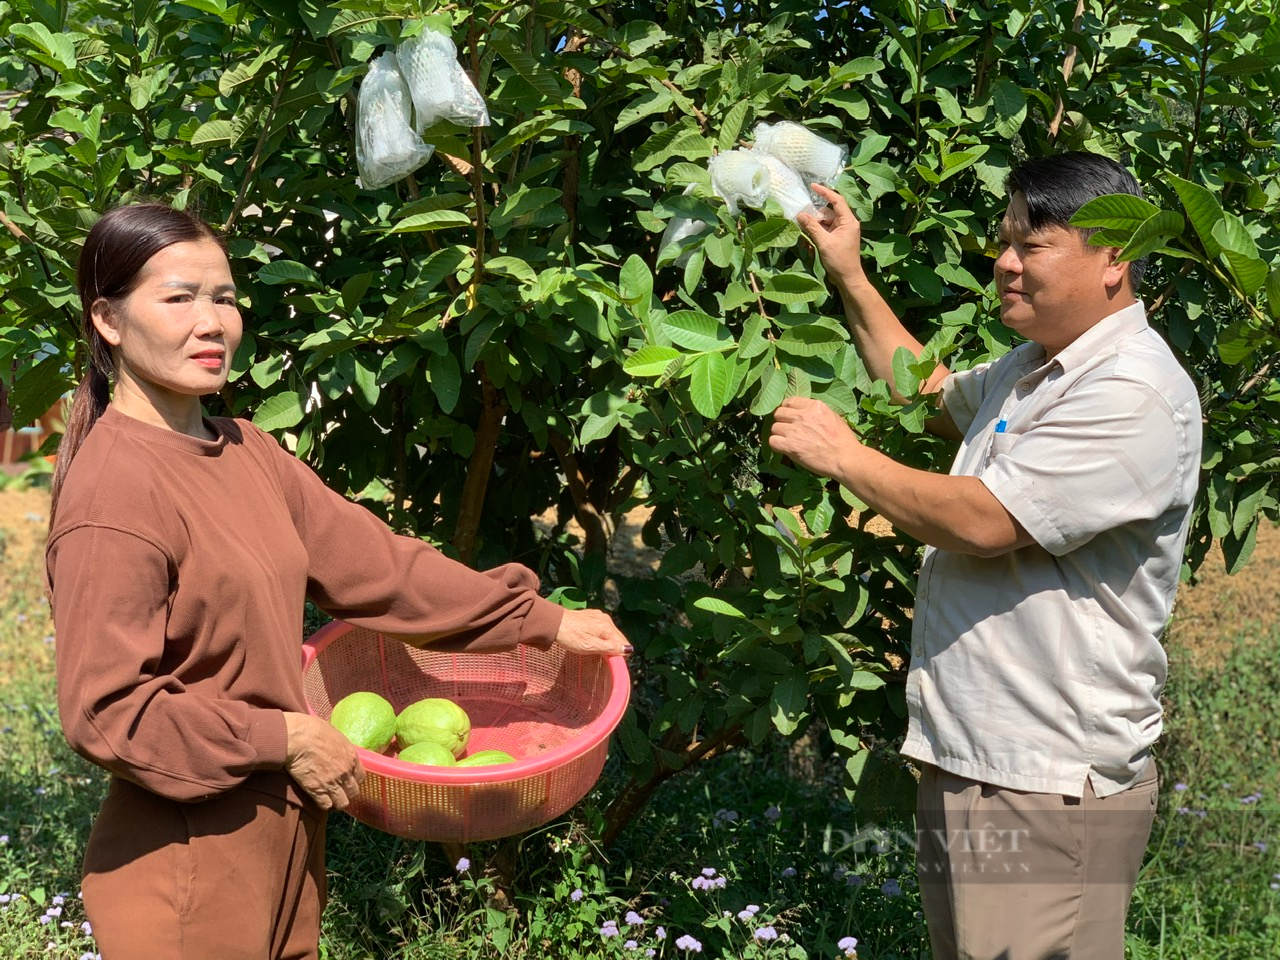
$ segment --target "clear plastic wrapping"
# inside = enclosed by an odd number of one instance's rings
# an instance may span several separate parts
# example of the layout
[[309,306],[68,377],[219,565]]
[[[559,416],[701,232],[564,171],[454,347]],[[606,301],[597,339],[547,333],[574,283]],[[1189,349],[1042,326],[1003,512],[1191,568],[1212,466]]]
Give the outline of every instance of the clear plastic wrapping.
[[809,130],[800,124],[788,121],[781,121],[774,124],[760,123],[754,129],[754,148],[757,152],[775,157],[799,173],[809,181],[816,181],[831,186],[847,165],[849,151],[847,146],[831,142]]
[[488,126],[490,121],[485,101],[458,61],[456,45],[449,36],[425,27],[420,34],[401,42],[396,55],[411,94],[414,108],[414,129],[421,133],[439,120],[445,119],[463,126]]
[[730,212],[736,214],[741,204],[758,209],[763,207],[769,195],[769,172],[758,156],[747,150],[736,149],[718,154],[707,161],[713,189],[725,202]]
[[411,127],[411,101],[408,89],[398,68],[396,55],[388,50],[373,61],[361,84],[357,105],[356,134],[357,165],[362,185],[370,190],[385,186],[408,175],[423,165],[430,157],[435,148],[424,143]]

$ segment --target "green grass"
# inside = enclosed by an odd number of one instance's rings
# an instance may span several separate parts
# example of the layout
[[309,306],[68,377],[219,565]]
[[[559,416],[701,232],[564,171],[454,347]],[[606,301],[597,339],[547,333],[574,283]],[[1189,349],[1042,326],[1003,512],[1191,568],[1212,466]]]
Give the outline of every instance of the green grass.
[[[787,747],[779,742],[761,754],[733,753],[667,784],[612,851],[600,851],[591,840],[602,806],[617,789],[620,772],[611,765],[596,792],[569,817],[516,840],[472,845],[469,870],[459,872],[440,846],[396,839],[340,815],[331,818],[328,845],[330,900],[322,930],[324,955],[332,960],[501,957],[576,960],[617,957],[685,957],[676,939],[696,937],[706,957],[838,958],[841,938],[855,935],[861,960],[912,960],[929,956],[908,847],[857,856],[844,842],[860,825],[840,793],[838,766],[814,746]],[[1207,675],[1174,672],[1169,689],[1170,715],[1160,758],[1164,784],[1159,815],[1131,914],[1128,957],[1211,960],[1280,957],[1280,878],[1280,753],[1273,723],[1280,714],[1280,666],[1275,661],[1277,636],[1244,635],[1227,664]],[[69,752],[61,738],[54,709],[52,632],[34,558],[7,557],[18,587],[0,608],[0,837],[0,932],[0,957],[80,958],[94,949],[77,895],[81,852],[106,783],[104,775]],[[780,937],[758,941],[753,933],[767,925]],[[707,868],[712,889],[692,889]],[[618,936],[601,936],[608,920],[617,923]],[[60,894],[62,912],[42,924]],[[512,879],[500,889],[493,878],[500,872]]]

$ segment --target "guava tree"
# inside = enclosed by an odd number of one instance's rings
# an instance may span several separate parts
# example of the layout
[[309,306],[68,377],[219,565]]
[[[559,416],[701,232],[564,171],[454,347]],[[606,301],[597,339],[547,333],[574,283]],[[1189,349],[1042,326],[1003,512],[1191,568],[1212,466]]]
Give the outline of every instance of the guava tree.
[[[891,796],[902,770],[874,757],[904,726],[903,669],[919,544],[874,530],[864,504],[761,451],[763,423],[786,395],[821,396],[879,448],[918,466],[944,470],[954,450],[921,431],[928,404],[914,393],[936,361],[963,368],[1009,349],[990,294],[990,261],[1006,173],[1019,158],[1072,147],[1098,150],[1128,162],[1146,187],[1151,203],[1104,202],[1084,213],[1112,241],[1153,256],[1146,296],[1151,313],[1202,385],[1208,441],[1188,574],[1219,539],[1233,570],[1246,560],[1261,518],[1276,519],[1277,393],[1276,103],[1280,88],[1280,24],[1264,2],[904,2],[896,4],[625,2],[162,2],[8,0],[0,3],[0,359],[19,420],[31,420],[74,382],[82,368],[73,267],[80,242],[98,214],[128,199],[156,197],[196,211],[224,233],[243,292],[248,330],[229,386],[210,411],[249,417],[400,529],[429,538],[478,567],[516,558],[537,568],[565,601],[610,605],[638,646],[635,705],[618,733],[631,778],[607,811],[604,837],[611,840],[666,778],[698,761],[824,722],[864,797]],[[776,208],[731,215],[708,188],[707,158],[751,139],[755,123],[790,118],[853,148],[840,188],[864,223],[867,257],[886,296],[928,347],[894,365],[903,407],[861,367],[808,244]],[[430,127],[435,157],[415,174],[378,191],[357,183],[353,141],[357,96],[368,62],[427,14],[446,24],[490,109],[489,128]],[[644,539],[664,553],[652,577],[609,575],[609,538],[623,512],[640,503],[652,508]],[[703,219],[709,227],[679,250],[656,248],[671,217]],[[554,508],[559,522],[547,533],[532,522]],[[581,544],[564,533],[571,516],[586,530]]]

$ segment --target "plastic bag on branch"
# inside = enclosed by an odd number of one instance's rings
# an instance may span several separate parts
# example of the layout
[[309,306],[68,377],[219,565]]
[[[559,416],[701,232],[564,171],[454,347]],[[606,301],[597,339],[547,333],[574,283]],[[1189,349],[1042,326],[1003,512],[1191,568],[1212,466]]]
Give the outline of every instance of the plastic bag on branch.
[[408,89],[398,68],[395,54],[388,51],[373,61],[361,85],[357,104],[356,137],[357,164],[362,186],[368,189],[375,189],[399,180],[422,166],[430,157],[435,148],[424,143],[411,126],[411,103]]
[[754,148],[757,152],[775,157],[802,175],[807,182],[815,181],[832,186],[847,164],[849,151],[847,146],[831,142],[815,134],[800,124],[788,121],[782,121],[775,124],[759,123],[754,130]]
[[736,149],[719,153],[708,161],[708,165],[713,191],[724,200],[731,214],[738,214],[740,203],[758,209],[763,207],[769,195],[769,171],[758,156],[747,150]]
[[485,101],[458,61],[456,47],[451,37],[425,27],[422,33],[401,43],[396,55],[412,96],[414,108],[414,127],[420,133],[442,119],[464,126],[488,126],[490,120]]
[[800,213],[806,213],[816,217],[818,212],[806,183],[799,173],[776,156],[766,154],[759,158],[768,173],[768,195],[778,203],[787,219],[794,221]]
[[[703,233],[710,225],[706,221],[684,217],[677,215],[670,219],[658,245],[659,257],[669,245],[679,246],[684,239]],[[691,257],[692,250],[685,250],[674,259],[673,264],[678,267],[683,267]],[[684,191],[683,196],[690,196],[695,188],[695,184],[689,184]]]

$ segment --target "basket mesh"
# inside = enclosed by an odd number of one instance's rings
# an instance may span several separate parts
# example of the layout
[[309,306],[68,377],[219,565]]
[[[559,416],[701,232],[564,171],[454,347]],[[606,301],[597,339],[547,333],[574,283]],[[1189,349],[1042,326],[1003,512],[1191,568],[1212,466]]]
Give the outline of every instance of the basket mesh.
[[334,703],[350,693],[363,690],[381,694],[398,710],[426,697],[445,697],[464,707],[473,723],[467,753],[499,748],[525,762],[562,747],[568,755],[549,768],[529,775],[526,762],[503,766],[511,775],[494,783],[497,767],[473,767],[485,781],[476,783],[441,782],[435,772],[451,768],[407,767],[401,773],[378,770],[377,755],[365,756],[366,777],[359,796],[346,810],[374,828],[405,837],[443,842],[465,842],[509,836],[545,823],[574,806],[595,784],[607,755],[608,735],[597,738],[583,735],[599,718],[612,697],[626,693],[614,690],[613,677],[606,658],[566,654],[557,646],[545,651],[526,646],[504,653],[449,653],[415,648],[372,631],[343,625],[315,645],[319,653],[304,674],[305,697],[312,712],[327,719]]

